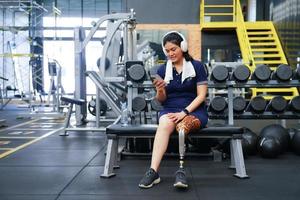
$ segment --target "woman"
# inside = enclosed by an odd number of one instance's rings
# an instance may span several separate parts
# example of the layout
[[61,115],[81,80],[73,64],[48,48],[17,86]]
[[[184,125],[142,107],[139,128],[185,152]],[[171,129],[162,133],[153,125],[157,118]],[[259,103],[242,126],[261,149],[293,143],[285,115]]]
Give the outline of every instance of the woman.
[[[159,165],[166,150],[167,149],[170,136],[174,131],[176,127],[186,116],[190,116],[194,118],[198,121],[199,127],[205,127],[208,119],[205,102],[207,91],[207,77],[206,72],[202,63],[193,59],[188,52],[187,43],[183,35],[175,31],[171,31],[164,35],[162,42],[162,48],[168,59],[167,63],[159,67],[157,71],[157,77],[153,82],[157,92],[156,96],[157,100],[161,102],[164,107],[159,116],[159,124],[155,136],[152,155],[151,166],[144,176],[139,185],[140,188],[149,188],[160,182],[160,178],[158,174]],[[179,186],[187,187],[185,176],[185,172],[182,170],[178,170],[176,174],[176,181],[174,186],[178,186],[178,180],[182,181]]]

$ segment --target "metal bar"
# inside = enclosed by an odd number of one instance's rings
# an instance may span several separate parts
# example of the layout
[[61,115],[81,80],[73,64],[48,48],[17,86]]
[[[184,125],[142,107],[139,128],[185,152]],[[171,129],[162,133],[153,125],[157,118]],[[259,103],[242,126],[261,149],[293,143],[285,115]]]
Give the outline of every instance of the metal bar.
[[117,155],[118,139],[116,138],[112,139],[110,139],[109,138],[107,147],[105,163],[103,172],[100,177],[105,178],[109,178],[116,175],[117,174],[113,173],[114,166],[116,162],[115,160],[117,157],[116,153]]
[[100,26],[104,21],[111,20],[122,20],[129,19],[131,17],[131,13],[116,13],[118,14],[114,14],[106,15],[100,18],[96,23],[96,24],[91,30],[88,35],[83,42],[83,44],[82,49],[86,47],[87,43],[89,42]]
[[233,175],[239,178],[248,178],[248,174],[247,176],[245,167],[243,154],[241,142],[241,139],[231,139],[232,147],[231,151],[233,151],[234,157],[234,158],[236,173]]
[[233,13],[205,13],[204,16],[232,16],[235,14]]
[[204,5],[205,8],[232,8],[235,6],[233,5]]
[[234,125],[233,107],[233,89],[232,87],[228,87],[228,124],[230,125]]

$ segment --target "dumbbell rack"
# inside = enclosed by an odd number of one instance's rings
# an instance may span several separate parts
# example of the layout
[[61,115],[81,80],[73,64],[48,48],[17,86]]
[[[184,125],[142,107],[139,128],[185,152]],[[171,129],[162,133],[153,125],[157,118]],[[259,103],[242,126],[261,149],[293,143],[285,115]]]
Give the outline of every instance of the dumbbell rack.
[[281,88],[296,87],[300,87],[300,80],[292,80],[285,82],[280,82],[276,80],[271,80],[264,82],[259,82],[254,80],[250,80],[246,82],[237,82],[228,80],[225,82],[220,83],[209,81],[208,86],[209,88],[222,89],[227,89],[227,99],[228,97],[227,105],[228,103],[227,111],[222,114],[215,114],[211,113],[210,116],[211,119],[227,119],[229,125],[234,125],[234,119],[300,119],[300,113],[290,111],[286,111],[283,113],[276,113],[269,111],[265,111],[262,113],[255,113],[247,111],[240,113],[234,113],[233,107],[234,89],[239,88],[266,88],[264,87],[271,88]]

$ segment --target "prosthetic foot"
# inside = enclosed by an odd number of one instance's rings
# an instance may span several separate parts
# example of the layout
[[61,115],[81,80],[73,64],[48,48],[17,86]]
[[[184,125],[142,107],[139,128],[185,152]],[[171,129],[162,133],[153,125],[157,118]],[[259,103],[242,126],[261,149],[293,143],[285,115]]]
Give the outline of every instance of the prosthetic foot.
[[178,134],[179,142],[179,153],[180,157],[179,164],[179,170],[176,171],[176,179],[174,185],[174,187],[179,188],[187,188],[188,186],[187,182],[186,175],[183,165],[184,164],[185,148],[185,134],[187,134],[191,132],[200,128],[201,122],[195,117],[191,115],[187,115],[180,123],[177,124],[176,129],[179,135]]
[[178,131],[179,135],[179,156],[180,154],[179,168],[176,172],[175,175],[176,179],[175,180],[174,187],[179,188],[187,188],[188,186],[186,178],[186,174],[183,166],[184,162],[185,148],[185,134],[184,129],[181,129]]

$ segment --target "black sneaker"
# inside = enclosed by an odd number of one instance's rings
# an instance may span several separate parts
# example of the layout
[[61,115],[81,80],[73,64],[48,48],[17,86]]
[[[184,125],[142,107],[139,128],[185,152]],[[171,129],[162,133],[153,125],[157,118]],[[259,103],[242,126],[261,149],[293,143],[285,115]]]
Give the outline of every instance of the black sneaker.
[[151,167],[145,174],[141,181],[140,180],[139,187],[142,188],[151,188],[154,184],[158,184],[161,181],[158,173],[154,171]]
[[174,185],[174,187],[179,188],[187,188],[188,186],[186,178],[186,174],[184,170],[185,169],[180,169],[176,171],[175,175],[176,179]]

